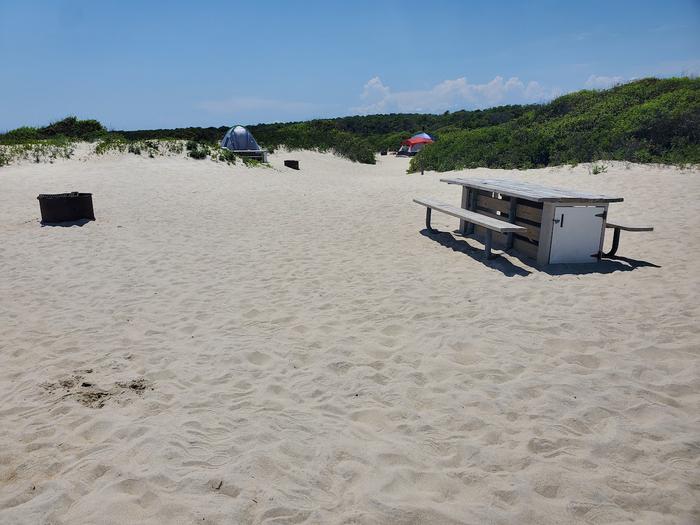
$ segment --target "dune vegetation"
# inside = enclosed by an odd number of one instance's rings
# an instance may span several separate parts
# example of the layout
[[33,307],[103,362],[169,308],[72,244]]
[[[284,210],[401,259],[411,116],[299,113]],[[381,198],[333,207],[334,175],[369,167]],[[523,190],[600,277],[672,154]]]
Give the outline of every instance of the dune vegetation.
[[700,163],[700,79],[675,78],[662,80],[646,79],[618,86],[606,91],[581,91],[562,96],[547,104],[530,107],[521,115],[506,123],[442,133],[438,130],[439,140],[412,159],[411,169],[432,169],[441,171],[482,166],[496,168],[526,168],[607,160],[622,160],[643,163],[657,162],[673,164]]
[[[357,162],[373,164],[378,151],[397,149],[403,139],[419,131],[426,131],[438,139],[411,159],[409,171],[426,170],[445,171],[478,167],[521,169],[607,160],[621,160],[643,163],[700,164],[700,79],[683,77],[666,79],[646,78],[604,90],[584,90],[561,96],[546,104],[502,106],[483,110],[446,112],[442,114],[394,114],[344,117],[300,122],[247,125],[262,146],[272,151],[279,147],[330,151]],[[191,157],[230,161],[217,145],[229,126],[201,128],[197,127],[130,131],[108,131],[97,120],[80,120],[71,117],[40,128],[22,127],[0,135],[0,145],[14,146],[14,150],[0,149],[0,164],[6,163],[11,151],[32,155],[37,148],[54,148],[53,155],[70,156],[70,141],[98,141],[97,152],[118,148],[134,153],[153,152],[151,140],[188,140],[188,153]]]

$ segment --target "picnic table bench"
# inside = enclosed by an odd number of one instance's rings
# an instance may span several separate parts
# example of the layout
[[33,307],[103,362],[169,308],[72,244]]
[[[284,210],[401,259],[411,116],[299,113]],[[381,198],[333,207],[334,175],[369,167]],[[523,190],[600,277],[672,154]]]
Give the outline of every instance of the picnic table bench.
[[426,228],[431,233],[438,233],[438,230],[431,227],[431,210],[435,210],[458,218],[462,221],[477,225],[485,228],[485,255],[487,259],[492,257],[491,251],[492,245],[492,232],[504,233],[527,232],[526,228],[501,220],[455,206],[447,204],[431,199],[417,199],[413,201],[426,207]]
[[626,225],[618,222],[614,223],[607,221],[606,224],[606,228],[614,229],[611,250],[603,254],[606,257],[614,257],[619,247],[620,231],[622,230],[636,232],[652,231],[655,229],[651,226],[636,226]]

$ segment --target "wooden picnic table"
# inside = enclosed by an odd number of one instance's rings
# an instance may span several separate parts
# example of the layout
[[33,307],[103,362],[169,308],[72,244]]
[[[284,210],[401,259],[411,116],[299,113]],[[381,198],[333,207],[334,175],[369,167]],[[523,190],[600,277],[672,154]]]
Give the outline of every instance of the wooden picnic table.
[[536,184],[522,181],[498,179],[468,178],[445,178],[440,180],[449,184],[460,185],[465,188],[472,188],[539,203],[550,202],[593,202],[598,203],[623,202],[623,198],[556,188],[543,186]]
[[[462,186],[461,208],[525,227],[527,232],[494,233],[494,243],[503,245],[504,249],[512,249],[537,260],[540,265],[561,262],[595,262],[601,257],[609,203],[622,202],[624,198],[543,186],[522,181],[512,180],[476,178],[446,178],[441,181],[451,184]],[[460,232],[465,235],[486,236],[486,230],[482,227],[460,219]]]

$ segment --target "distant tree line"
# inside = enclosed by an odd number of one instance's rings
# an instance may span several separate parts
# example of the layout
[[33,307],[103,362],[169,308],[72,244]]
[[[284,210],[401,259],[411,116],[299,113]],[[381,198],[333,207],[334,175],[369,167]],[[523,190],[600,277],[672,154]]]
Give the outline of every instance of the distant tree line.
[[[354,161],[373,164],[378,151],[397,149],[402,140],[417,132],[426,131],[437,139],[435,143],[427,146],[411,160],[410,169],[414,171],[421,169],[443,171],[475,167],[524,168],[605,160],[625,160],[644,163],[655,162],[679,164],[700,163],[700,79],[683,77],[664,79],[646,78],[601,91],[584,90],[562,96],[546,104],[502,106],[483,110],[446,112],[442,114],[392,114],[319,119],[301,122],[261,124],[247,126],[262,146],[272,150],[278,147],[330,151]],[[68,118],[41,128],[23,127],[0,135],[0,144],[13,144],[42,140],[93,140],[109,137],[130,141],[174,139],[213,144],[222,138],[229,126],[202,128],[198,127],[128,131],[107,131],[98,121]]]

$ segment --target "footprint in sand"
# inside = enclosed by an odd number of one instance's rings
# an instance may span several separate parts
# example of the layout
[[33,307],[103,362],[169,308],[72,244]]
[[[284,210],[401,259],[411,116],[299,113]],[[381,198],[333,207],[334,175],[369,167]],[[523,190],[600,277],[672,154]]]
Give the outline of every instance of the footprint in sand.
[[543,454],[553,452],[559,448],[558,444],[547,439],[541,438],[532,438],[528,444],[528,449],[533,452],[539,454]]
[[576,355],[564,357],[563,360],[570,364],[574,364],[590,369],[595,369],[599,368],[600,364],[600,360],[593,355],[585,354],[576,354]]
[[551,499],[556,498],[558,494],[560,487],[559,485],[551,484],[544,484],[540,485],[536,485],[534,490],[543,497]]
[[191,334],[195,331],[197,327],[194,325],[190,324],[179,328],[179,331],[189,335]]
[[261,366],[269,362],[270,358],[269,356],[265,354],[258,351],[249,352],[246,357],[249,362],[254,365]]
[[250,319],[258,317],[261,313],[260,311],[254,308],[250,310],[249,310],[243,314],[243,317]]
[[386,336],[392,337],[401,334],[404,330],[404,326],[392,324],[386,326],[381,329],[381,333]]
[[[128,392],[134,393],[140,396],[148,389],[153,389],[150,382],[142,378],[135,379],[128,381],[115,382],[113,387],[109,389],[104,389],[98,386],[94,381],[83,379],[82,375],[75,375],[61,379],[55,383],[47,382],[40,385],[51,394],[60,388],[67,393],[62,397],[70,397],[82,405],[91,408],[103,408],[106,402],[113,398],[118,401]],[[93,372],[90,368],[88,373]]]
[[512,505],[517,499],[517,492],[510,490],[499,490],[494,492],[494,495],[500,500],[508,505]]

